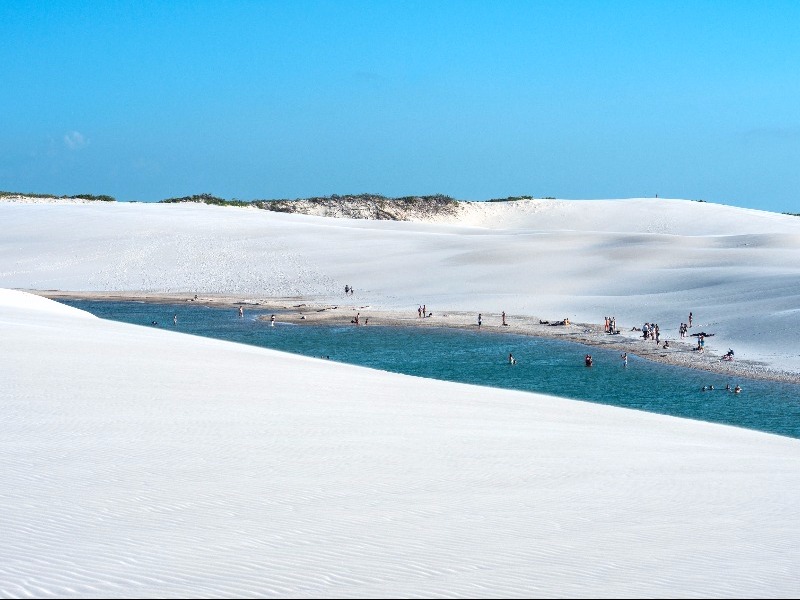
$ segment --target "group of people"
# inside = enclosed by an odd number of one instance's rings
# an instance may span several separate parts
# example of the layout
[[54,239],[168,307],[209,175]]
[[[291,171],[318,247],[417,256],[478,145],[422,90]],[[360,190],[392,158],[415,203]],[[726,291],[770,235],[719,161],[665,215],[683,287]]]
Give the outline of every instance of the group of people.
[[[732,392],[736,394],[741,393],[742,389],[740,385],[737,384],[734,388],[731,388],[730,384],[726,384],[725,391]],[[701,391],[711,391],[715,390],[713,383],[712,385],[707,386],[703,386]]]
[[658,324],[654,323],[646,323],[642,326],[642,336],[645,341],[652,339],[657,345],[660,340],[660,329]]
[[428,313],[427,309],[425,304],[418,306],[418,317],[421,318],[425,318],[430,317],[432,316],[432,312]]
[[[360,325],[362,324],[360,318],[360,312],[355,315],[355,316],[351,321],[351,323],[356,325]],[[368,324],[369,317],[366,317],[363,322],[364,325]]]
[[354,291],[353,287],[351,285],[347,284],[344,287],[345,295],[353,295]]
[[620,331],[617,329],[615,317],[609,317],[607,316],[603,319],[605,320],[604,329],[605,333],[609,333],[616,334]]
[[705,335],[701,333],[701,334],[698,335],[698,340],[696,348],[695,346],[695,351],[702,352],[704,352],[705,339]]
[[[506,315],[505,311],[502,311],[501,316],[501,326],[508,326],[508,324],[506,320]],[[479,313],[477,317],[477,324],[478,328],[481,328],[483,320],[482,317],[482,313]]]

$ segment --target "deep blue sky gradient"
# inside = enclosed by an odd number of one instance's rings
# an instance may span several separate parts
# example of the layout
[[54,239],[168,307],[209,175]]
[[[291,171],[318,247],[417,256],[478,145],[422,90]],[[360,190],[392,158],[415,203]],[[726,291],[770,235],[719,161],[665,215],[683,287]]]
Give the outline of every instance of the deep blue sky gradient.
[[0,189],[31,192],[112,194],[121,200],[154,200],[206,191],[227,198],[251,199],[373,192],[391,196],[442,193],[469,200],[521,195],[585,198],[667,197],[697,199],[775,211],[800,211],[800,2],[592,2],[356,1],[218,2],[5,2],[0,3]]

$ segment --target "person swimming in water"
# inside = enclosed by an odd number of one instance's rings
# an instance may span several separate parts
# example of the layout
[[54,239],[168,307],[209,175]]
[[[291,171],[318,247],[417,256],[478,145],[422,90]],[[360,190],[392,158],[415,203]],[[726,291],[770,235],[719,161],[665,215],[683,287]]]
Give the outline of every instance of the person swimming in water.
[[734,393],[737,394],[739,394],[742,390],[742,388],[737,384],[734,389]]
[[508,360],[509,364],[513,365],[517,364],[517,360],[514,358],[512,353],[509,353]]
[[623,362],[623,366],[627,366],[628,364],[628,357],[626,352],[624,352],[621,356]]
[[585,359],[585,366],[589,367],[593,366],[593,360],[591,355],[590,354],[586,354]]

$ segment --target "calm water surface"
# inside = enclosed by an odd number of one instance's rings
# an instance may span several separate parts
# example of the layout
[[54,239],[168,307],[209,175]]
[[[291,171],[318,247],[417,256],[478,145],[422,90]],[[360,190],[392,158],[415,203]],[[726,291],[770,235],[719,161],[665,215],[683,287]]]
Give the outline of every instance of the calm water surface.
[[[282,322],[278,312],[275,327],[256,318],[271,312],[248,308],[240,319],[235,308],[209,307],[194,303],[162,304],[131,302],[71,300],[62,302],[103,318],[148,326],[155,320],[161,328],[270,348],[313,357],[328,357],[332,360],[429,378],[542,393],[700,420],[723,423],[800,438],[800,385],[737,378],[656,363],[630,355],[627,368],[623,365],[618,352],[562,341],[518,335],[450,329],[339,325],[310,325]],[[742,386],[743,392],[737,395],[724,391],[727,383]],[[592,353],[595,366],[586,369],[582,360],[586,353]],[[507,363],[508,352],[513,353],[519,364],[511,366]],[[701,387],[713,385],[716,390],[703,392]],[[179,322],[172,323],[176,313]]]

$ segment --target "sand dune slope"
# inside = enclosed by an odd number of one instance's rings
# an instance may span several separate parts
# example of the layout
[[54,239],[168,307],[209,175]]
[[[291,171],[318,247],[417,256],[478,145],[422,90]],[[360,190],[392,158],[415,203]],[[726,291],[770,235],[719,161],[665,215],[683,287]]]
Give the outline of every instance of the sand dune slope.
[[795,597],[800,593],[797,500],[800,489],[800,441],[750,431],[535,395],[418,379],[175,333],[87,318],[68,310],[29,310],[20,292],[0,291],[0,423],[0,524],[0,597],[39,597],[456,597]]

